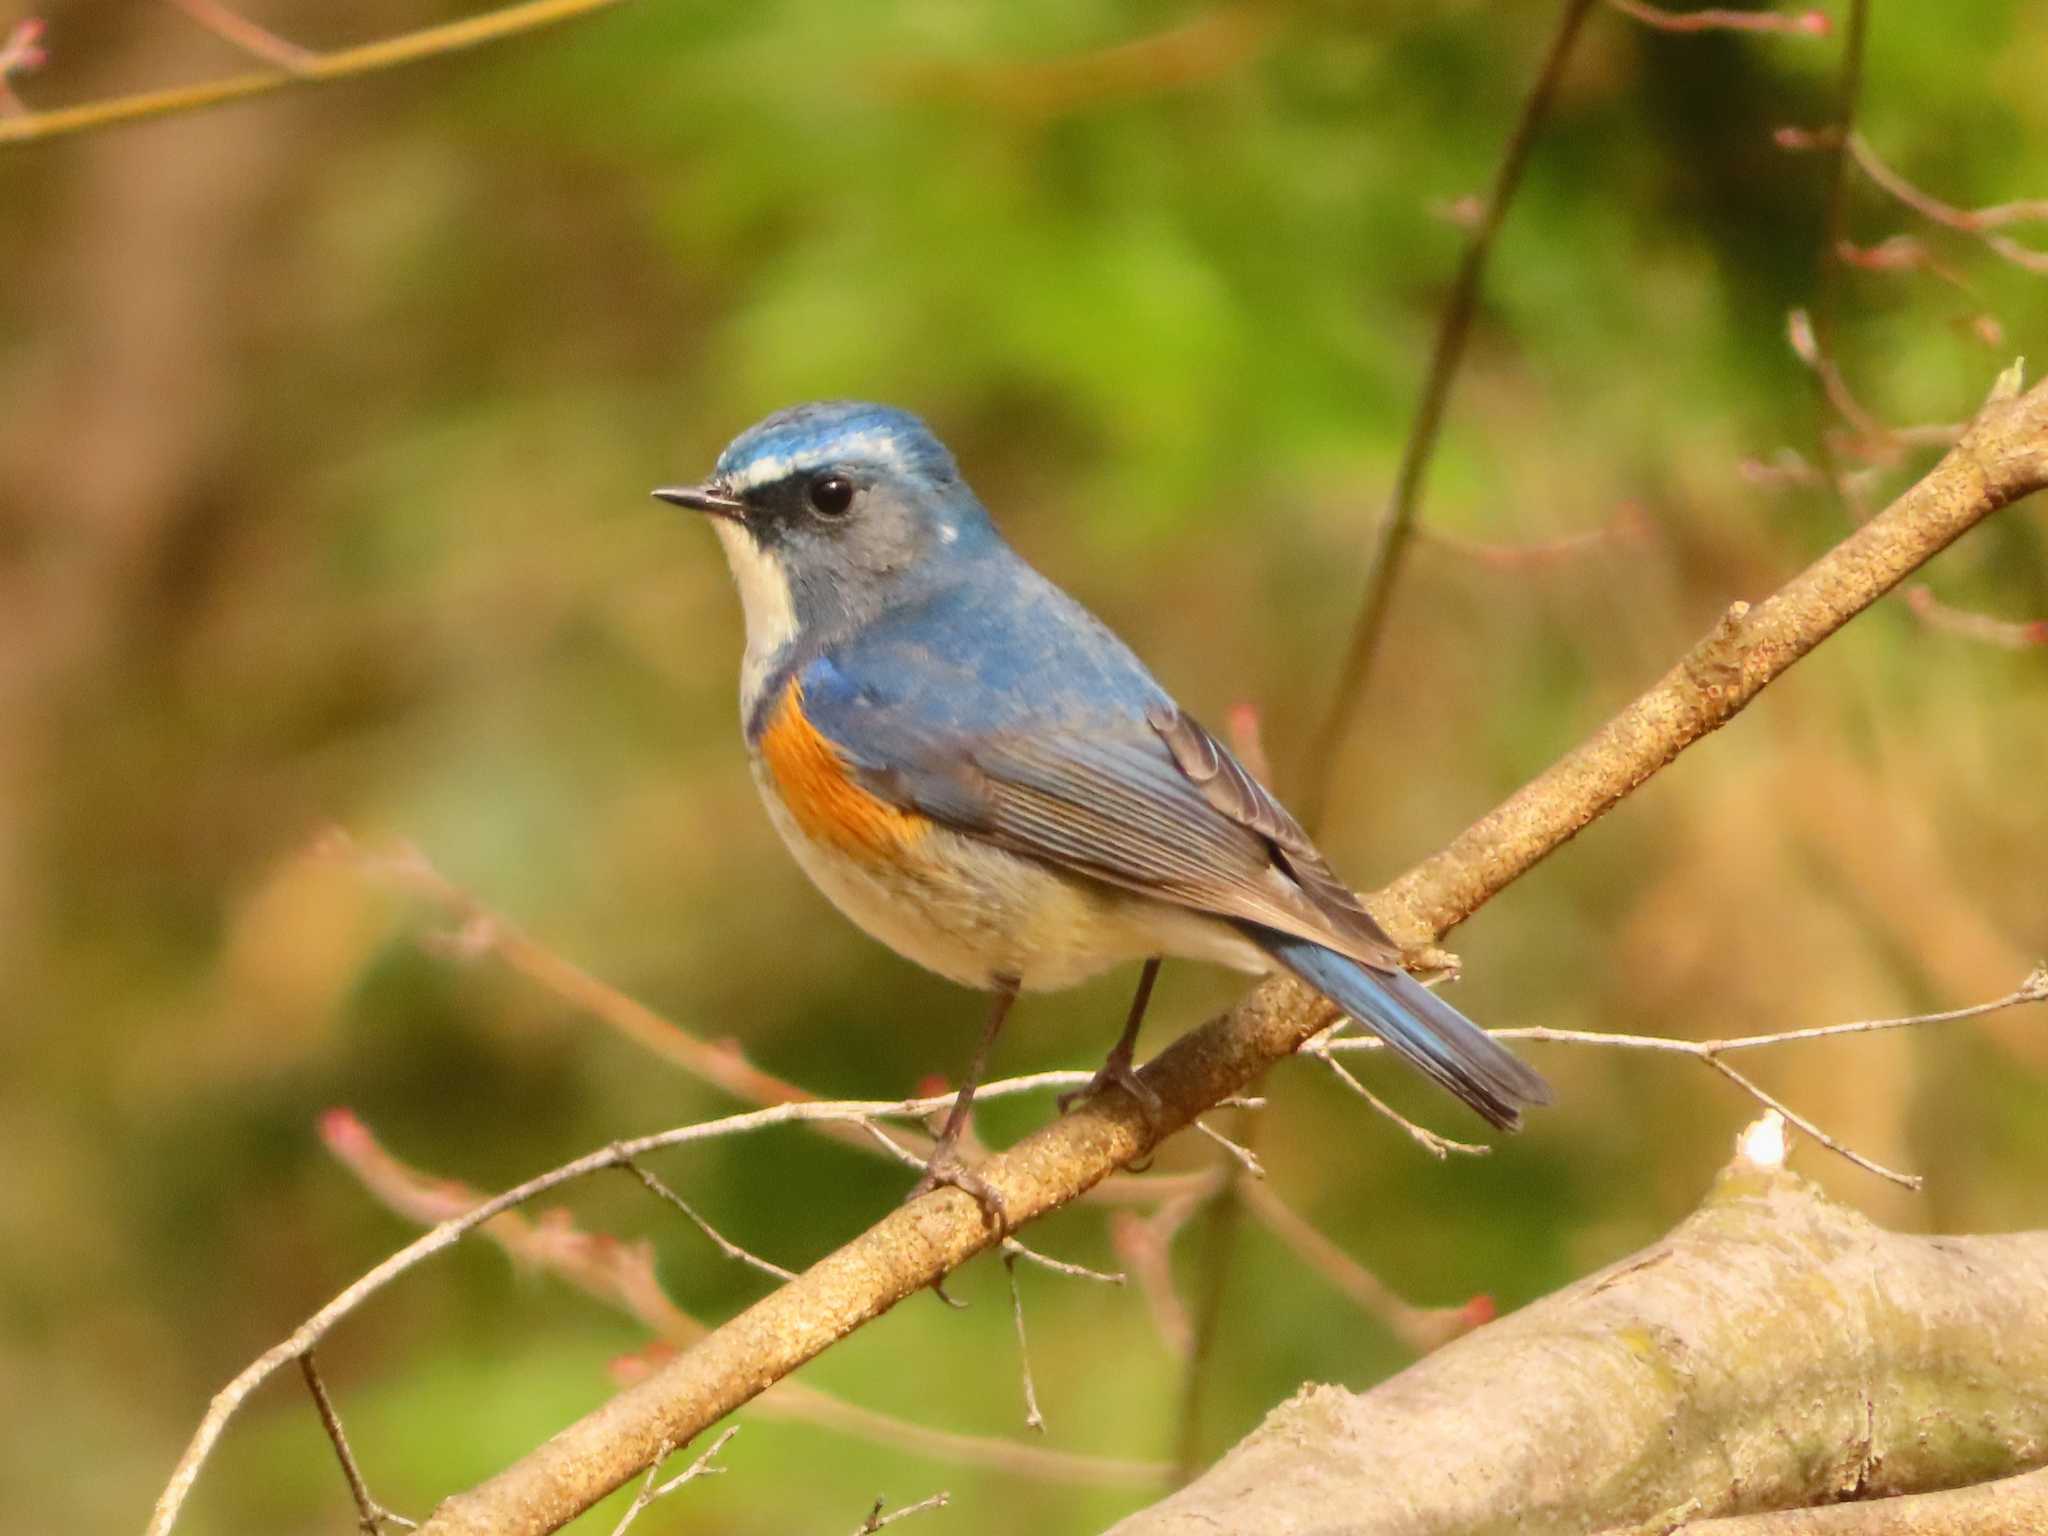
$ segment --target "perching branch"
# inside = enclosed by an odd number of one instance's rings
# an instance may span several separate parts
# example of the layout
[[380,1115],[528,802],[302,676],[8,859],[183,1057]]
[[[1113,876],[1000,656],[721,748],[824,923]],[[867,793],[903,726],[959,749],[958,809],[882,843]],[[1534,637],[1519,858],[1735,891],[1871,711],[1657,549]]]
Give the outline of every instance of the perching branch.
[[[1306,1388],[1193,1484],[1114,1527],[1113,1536],[1288,1536],[1341,1528],[1349,1536],[1468,1536],[1472,1533],[1738,1536],[2033,1530],[2022,1518],[1975,1525],[1913,1521],[1935,1498],[2010,1513],[2048,1505],[2039,1476],[1933,1496],[1962,1477],[1996,1478],[2041,1464],[2048,1440],[2048,1232],[1957,1238],[1888,1233],[1783,1168],[1782,1124],[1754,1126],[1700,1209],[1659,1243],[1438,1351],[1363,1395],[1321,1385]],[[1781,1511],[1848,1498],[1882,1501],[1788,1514]]]
[[[1984,408],[1953,449],[1913,488],[1763,602],[1734,604],[1705,640],[1587,742],[1371,902],[1382,923],[1408,941],[1434,940],[1619,801],[1690,744],[1722,725],[1808,651],[1991,512],[2048,484],[2048,385],[2021,394],[2017,367],[2001,376]],[[497,1476],[443,1503],[424,1529],[439,1536],[460,1532],[513,1536],[552,1531],[645,1467],[662,1444],[686,1441],[896,1302],[921,1290],[997,1240],[972,1196],[942,1188],[895,1212]],[[1160,1099],[1153,1124],[1124,1092],[1107,1093],[985,1162],[979,1170],[1019,1224],[1066,1203],[1248,1083],[1327,1024],[1327,1005],[1297,982],[1275,979],[1262,984],[1231,1012],[1176,1040],[1140,1074]]]

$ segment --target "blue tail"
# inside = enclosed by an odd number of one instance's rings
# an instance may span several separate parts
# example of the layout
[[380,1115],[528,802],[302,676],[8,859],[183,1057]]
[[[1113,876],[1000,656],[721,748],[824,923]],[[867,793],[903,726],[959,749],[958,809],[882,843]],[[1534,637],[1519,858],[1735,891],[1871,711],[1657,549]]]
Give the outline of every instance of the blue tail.
[[1382,1038],[1395,1051],[1498,1128],[1518,1128],[1521,1108],[1549,1104],[1554,1095],[1542,1077],[1457,1011],[1402,971],[1376,971],[1318,944],[1252,924],[1244,924],[1246,933],[1280,964]]

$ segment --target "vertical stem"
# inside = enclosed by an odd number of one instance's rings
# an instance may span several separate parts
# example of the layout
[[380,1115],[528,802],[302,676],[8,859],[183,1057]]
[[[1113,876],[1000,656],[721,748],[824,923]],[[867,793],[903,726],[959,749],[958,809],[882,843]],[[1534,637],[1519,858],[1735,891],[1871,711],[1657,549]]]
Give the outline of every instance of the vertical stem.
[[[1321,821],[1333,782],[1336,755],[1358,712],[1383,629],[1390,596],[1401,570],[1453,380],[1462,361],[1489,256],[1593,0],[1564,0],[1540,69],[1505,146],[1480,222],[1469,239],[1439,324],[1428,373],[1388,506],[1375,530],[1364,594],[1328,713],[1313,746],[1304,780],[1303,821],[1312,829]],[[1176,1464],[1182,1482],[1196,1471],[1201,1453],[1203,1388],[1218,1332],[1243,1215],[1236,1183],[1245,1173],[1234,1169],[1210,1215],[1208,1260],[1183,1387]],[[1262,1118],[1253,1111],[1242,1141],[1254,1147]]]
[[1847,234],[1848,170],[1853,158],[1850,143],[1861,89],[1869,14],[1868,0],[1850,0],[1840,78],[1834,142],[1830,153],[1822,241],[1818,256],[1814,318],[1816,343],[1823,359],[1835,358],[1839,276],[1842,265],[1840,251]]
[[1489,253],[1522,177],[1531,148],[1546,117],[1578,33],[1593,0],[1565,0],[1541,70],[1509,138],[1482,215],[1466,247],[1440,322],[1424,388],[1386,511],[1375,529],[1364,596],[1340,670],[1331,706],[1312,747],[1302,803],[1304,824],[1313,830],[1321,820],[1331,787],[1335,757],[1357,714],[1379,643],[1391,594],[1400,573],[1453,380],[1463,358]]

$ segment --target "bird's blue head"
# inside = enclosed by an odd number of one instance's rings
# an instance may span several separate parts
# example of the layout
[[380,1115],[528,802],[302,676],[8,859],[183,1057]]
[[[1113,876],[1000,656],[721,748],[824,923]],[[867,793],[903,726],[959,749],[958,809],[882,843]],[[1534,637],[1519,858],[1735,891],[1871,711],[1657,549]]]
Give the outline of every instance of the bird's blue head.
[[657,498],[710,514],[736,579],[746,616],[749,669],[763,668],[798,635],[824,641],[843,635],[892,605],[924,595],[973,567],[975,557],[999,542],[986,513],[961,478],[949,452],[917,417],[899,409],[856,401],[800,405],[769,416],[740,435],[719,456],[711,479],[698,486],[656,490]]

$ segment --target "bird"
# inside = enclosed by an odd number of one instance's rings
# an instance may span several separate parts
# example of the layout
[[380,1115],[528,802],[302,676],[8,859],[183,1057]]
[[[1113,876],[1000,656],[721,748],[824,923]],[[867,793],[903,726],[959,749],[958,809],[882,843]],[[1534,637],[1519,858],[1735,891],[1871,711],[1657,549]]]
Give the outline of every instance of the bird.
[[1497,1128],[1508,1130],[1553,1095],[1540,1075],[1404,970],[1402,951],[1335,872],[1296,819],[1219,739],[1186,712],[1112,630],[1010,547],[936,435],[910,411],[859,401],[823,401],[778,410],[732,440],[702,483],[654,490],[658,500],[705,514],[723,547],[743,610],[740,715],[752,773],[774,827],[810,881],[853,923],[902,956],[955,983],[994,994],[979,1044],[913,1196],[945,1183],[974,1195],[991,1225],[1003,1225],[1001,1197],[960,1158],[956,1146],[996,1040],[1019,992],[1064,989],[1119,964],[1143,962],[1123,1032],[1080,1098],[1121,1084],[1151,1119],[1160,1103],[1132,1065],[1135,1042],[1162,958],[1191,959],[1254,973],[1290,972]]

